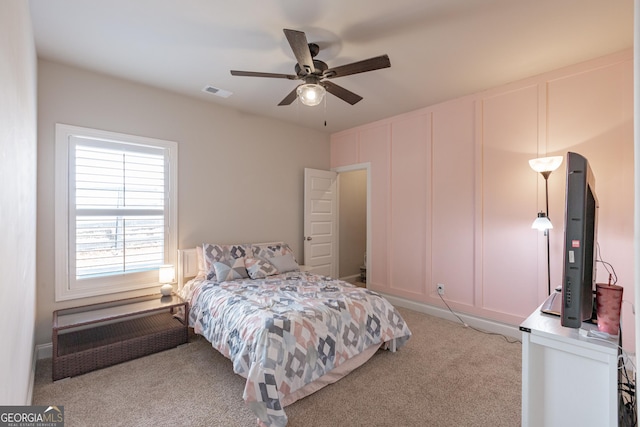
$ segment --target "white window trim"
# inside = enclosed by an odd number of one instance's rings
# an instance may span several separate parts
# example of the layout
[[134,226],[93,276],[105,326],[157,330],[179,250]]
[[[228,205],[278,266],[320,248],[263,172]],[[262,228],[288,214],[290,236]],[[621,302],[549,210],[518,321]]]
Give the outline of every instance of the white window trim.
[[165,242],[165,263],[177,266],[177,206],[178,202],[177,185],[178,144],[176,142],[69,125],[57,123],[55,135],[55,301],[62,301],[110,294],[114,293],[141,290],[153,287],[159,289],[157,273],[144,275],[143,280],[133,281],[121,276],[122,281],[115,279],[112,283],[90,288],[70,288],[69,253],[69,144],[73,136],[106,140],[161,147],[168,151],[168,179],[169,187],[167,205],[169,232]]

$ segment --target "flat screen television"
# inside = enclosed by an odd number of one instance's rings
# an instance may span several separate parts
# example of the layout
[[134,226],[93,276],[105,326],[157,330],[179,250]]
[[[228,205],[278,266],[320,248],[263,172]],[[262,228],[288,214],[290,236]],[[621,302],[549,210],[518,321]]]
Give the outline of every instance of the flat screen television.
[[587,321],[592,318],[594,293],[596,276],[596,253],[598,210],[598,202],[595,191],[595,178],[586,158],[577,153],[567,152],[564,257],[562,291],[561,324],[566,327],[580,328],[583,321]]

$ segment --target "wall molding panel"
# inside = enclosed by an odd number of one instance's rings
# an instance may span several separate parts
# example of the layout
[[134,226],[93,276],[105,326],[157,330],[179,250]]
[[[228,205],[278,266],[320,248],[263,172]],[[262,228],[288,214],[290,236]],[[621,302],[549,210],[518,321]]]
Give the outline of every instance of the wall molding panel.
[[[588,157],[597,179],[597,193],[600,199],[599,244],[608,262],[615,264],[620,284],[626,285],[625,300],[634,298],[633,277],[633,186],[627,184],[633,182],[633,52],[629,50],[550,72],[506,85],[344,131],[331,136],[331,167],[370,162],[372,177],[372,269],[368,285],[371,289],[416,303],[440,307],[445,306],[435,290],[438,283],[445,284],[445,301],[462,312],[494,321],[517,325],[542,303],[547,293],[546,239],[530,226],[538,211],[545,208],[544,180],[527,166],[529,159],[575,151]],[[562,273],[565,170],[564,163],[549,179],[550,214],[554,227],[550,236],[551,280],[553,288],[561,284]],[[627,326],[625,347],[632,348],[635,344],[631,309],[623,306],[623,323]],[[607,281],[602,267],[598,272],[598,282]]]

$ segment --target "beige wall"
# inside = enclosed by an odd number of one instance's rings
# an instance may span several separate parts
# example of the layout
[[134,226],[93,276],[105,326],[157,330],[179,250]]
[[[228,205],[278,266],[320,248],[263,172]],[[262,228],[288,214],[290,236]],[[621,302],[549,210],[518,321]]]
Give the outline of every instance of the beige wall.
[[38,76],[38,155],[38,289],[36,342],[42,344],[51,342],[51,314],[54,309],[97,302],[100,298],[78,300],[55,304],[54,299],[54,130],[55,122],[168,140],[178,141],[178,188],[178,248],[192,247],[203,242],[220,243],[234,243],[283,240],[290,244],[298,259],[302,259],[303,197],[304,168],[329,169],[329,136],[323,133],[284,123],[247,114],[176,94],[41,59]]
[[0,239],[0,269],[2,276],[0,283],[0,340],[0,405],[30,405],[35,309],[36,275],[35,255],[36,251],[36,60],[33,36],[27,2],[15,1],[2,1],[0,6],[0,184],[0,223],[2,239]]
[[366,250],[367,190],[367,170],[357,170],[356,171],[340,172],[339,177],[339,277],[345,278],[351,276],[360,274],[360,268],[364,263],[364,257]]

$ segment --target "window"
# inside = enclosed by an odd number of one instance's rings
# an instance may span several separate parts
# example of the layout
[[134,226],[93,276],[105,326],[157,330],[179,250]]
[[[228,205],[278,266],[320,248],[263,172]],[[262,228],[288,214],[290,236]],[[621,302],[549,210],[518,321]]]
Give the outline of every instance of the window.
[[177,143],[173,142],[65,125],[56,124],[56,254],[56,301],[129,291],[158,286],[158,267],[163,264],[176,264],[177,220],[176,211]]

